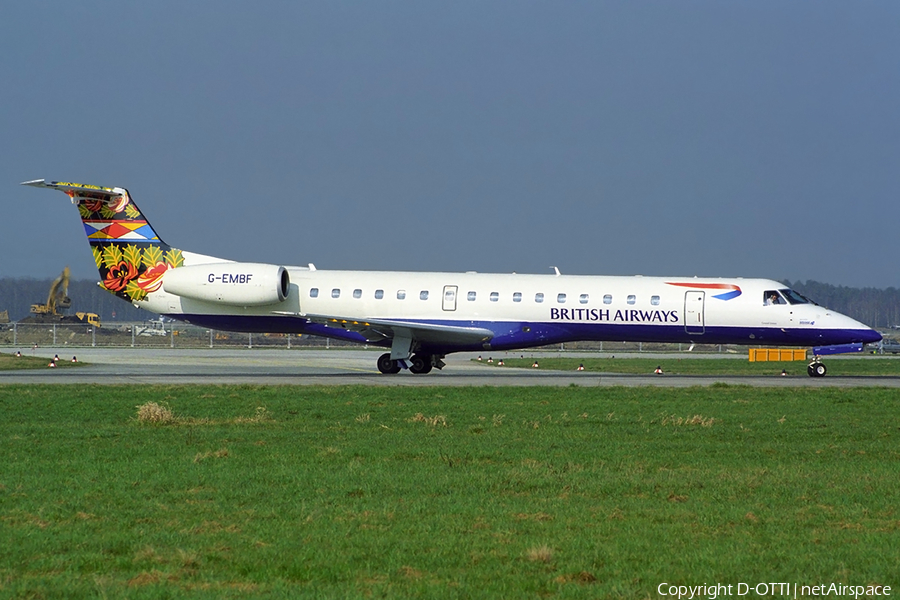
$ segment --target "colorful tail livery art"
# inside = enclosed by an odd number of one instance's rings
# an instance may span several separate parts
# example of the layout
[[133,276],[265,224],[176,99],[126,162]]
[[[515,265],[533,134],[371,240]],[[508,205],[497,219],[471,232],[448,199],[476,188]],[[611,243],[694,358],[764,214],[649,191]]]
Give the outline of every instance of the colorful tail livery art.
[[742,294],[741,287],[732,284],[712,283],[705,284],[701,283],[677,283],[667,282],[667,285],[683,287],[694,289],[711,290],[730,290],[724,293],[715,295],[712,297],[714,298],[727,301],[738,297]]
[[184,259],[181,251],[170,247],[162,241],[144,217],[126,189],[117,187],[111,188],[67,182],[47,182],[43,180],[27,181],[25,185],[55,189],[65,192],[78,208],[104,288],[129,302],[140,301],[161,287],[163,274],[169,269],[182,266]]

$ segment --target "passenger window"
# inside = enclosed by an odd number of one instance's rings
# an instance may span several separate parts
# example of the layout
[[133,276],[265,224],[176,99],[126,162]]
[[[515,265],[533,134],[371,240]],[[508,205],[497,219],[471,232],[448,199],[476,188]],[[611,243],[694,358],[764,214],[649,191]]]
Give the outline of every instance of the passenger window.
[[420,300],[427,300],[429,295],[429,292],[425,290],[421,291],[420,292]]
[[589,295],[587,294],[581,294],[579,298],[579,302],[582,304],[587,304],[589,301]]
[[493,302],[497,302],[499,299],[499,293],[497,292],[491,292],[490,295],[490,301]]
[[405,290],[398,290],[397,295],[397,299],[399,300],[403,300],[406,298],[406,294]]
[[628,295],[627,298],[627,304],[632,305],[636,304],[636,296],[634,295]]
[[317,288],[311,288],[309,291],[309,297],[312,298],[316,298],[318,297],[319,289]]
[[535,296],[535,302],[538,303],[542,303],[544,300],[544,293],[536,293]]
[[608,305],[612,303],[612,295],[608,294],[607,294],[603,296],[603,303]]
[[383,299],[384,293],[383,289],[377,289],[375,292],[374,297],[377,299]]
[[353,297],[357,299],[361,298],[362,296],[362,290],[360,289],[354,289],[353,293]]
[[656,306],[660,304],[660,297],[656,295],[652,296],[651,297],[651,305],[652,305]]
[[469,291],[467,294],[467,300],[470,301],[475,301],[476,299],[476,292],[474,291]]
[[566,302],[566,294],[564,293],[559,293],[557,297],[557,302],[561,304]]
[[773,290],[769,290],[764,292],[764,304],[765,306],[782,304],[786,304],[786,302],[780,295],[777,291]]
[[513,294],[513,302],[521,302],[522,298],[522,293],[520,292],[516,292],[514,293]]
[[338,288],[333,288],[331,294],[332,298],[339,298],[342,291]]

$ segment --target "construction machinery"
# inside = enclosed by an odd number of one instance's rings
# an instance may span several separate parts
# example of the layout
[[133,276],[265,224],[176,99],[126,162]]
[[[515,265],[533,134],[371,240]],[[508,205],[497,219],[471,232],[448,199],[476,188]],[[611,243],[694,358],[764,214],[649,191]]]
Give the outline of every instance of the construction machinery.
[[51,285],[46,303],[40,304],[32,304],[30,308],[31,315],[21,322],[46,323],[87,324],[98,328],[101,326],[99,317],[96,313],[78,312],[73,315],[64,314],[65,311],[71,307],[72,301],[68,294],[68,287],[70,276],[70,268],[66,266],[59,277],[55,279]]

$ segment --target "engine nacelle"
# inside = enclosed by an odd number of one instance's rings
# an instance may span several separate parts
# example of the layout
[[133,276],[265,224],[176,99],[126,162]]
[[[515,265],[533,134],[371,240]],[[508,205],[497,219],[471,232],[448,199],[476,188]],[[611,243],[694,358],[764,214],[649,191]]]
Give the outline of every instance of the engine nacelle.
[[288,294],[290,283],[289,272],[282,266],[266,264],[227,262],[180,267],[168,270],[163,277],[163,290],[168,293],[196,300],[239,306],[255,306],[273,304],[284,301]]

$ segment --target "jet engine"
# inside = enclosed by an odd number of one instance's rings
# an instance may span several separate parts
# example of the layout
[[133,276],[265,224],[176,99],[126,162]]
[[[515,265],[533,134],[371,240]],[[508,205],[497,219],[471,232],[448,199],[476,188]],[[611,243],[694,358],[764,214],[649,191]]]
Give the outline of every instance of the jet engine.
[[168,293],[196,300],[239,306],[258,306],[283,302],[289,293],[290,279],[288,271],[282,266],[268,264],[227,262],[180,267],[167,271],[163,278],[163,290]]

